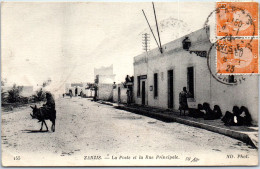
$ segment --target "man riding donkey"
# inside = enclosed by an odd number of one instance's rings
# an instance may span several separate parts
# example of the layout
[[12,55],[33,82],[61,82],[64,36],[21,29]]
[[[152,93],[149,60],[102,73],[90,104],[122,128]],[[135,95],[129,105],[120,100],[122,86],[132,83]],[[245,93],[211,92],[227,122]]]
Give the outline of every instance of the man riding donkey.
[[48,132],[48,128],[46,123],[45,120],[50,120],[52,122],[52,126],[51,128],[54,133],[55,129],[55,121],[56,117],[55,102],[51,93],[50,92],[46,92],[46,97],[47,101],[46,104],[43,105],[43,107],[37,108],[37,106],[33,107],[31,105],[31,107],[33,110],[33,114],[31,114],[32,118],[34,119],[38,119],[40,123],[41,122],[42,122],[40,131],[41,131],[44,123]]

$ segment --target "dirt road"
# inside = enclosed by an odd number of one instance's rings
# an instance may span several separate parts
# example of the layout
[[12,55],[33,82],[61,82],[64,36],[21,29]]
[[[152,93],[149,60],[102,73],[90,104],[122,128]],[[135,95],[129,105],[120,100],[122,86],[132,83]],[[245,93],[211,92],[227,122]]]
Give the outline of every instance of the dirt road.
[[[20,166],[21,165],[26,166],[31,165],[35,166],[42,165],[49,166],[76,165],[80,166],[93,165],[167,165],[215,165],[244,164],[246,163],[253,164],[257,163],[257,150],[237,140],[215,133],[210,132],[202,129],[191,127],[176,123],[167,123],[121,110],[117,110],[110,106],[92,102],[88,99],[76,98],[61,98],[56,101],[57,116],[55,132],[39,132],[40,124],[30,116],[32,109],[27,107],[16,109],[10,112],[2,112],[2,159],[4,165]],[[51,124],[50,121],[46,121],[50,129]]]

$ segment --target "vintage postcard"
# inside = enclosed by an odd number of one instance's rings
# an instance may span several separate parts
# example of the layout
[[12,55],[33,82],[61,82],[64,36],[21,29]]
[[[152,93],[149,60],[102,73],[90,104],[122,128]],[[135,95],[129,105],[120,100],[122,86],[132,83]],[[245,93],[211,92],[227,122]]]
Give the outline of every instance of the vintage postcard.
[[189,2],[185,1],[158,2],[1,2],[1,130],[2,166],[258,166],[258,161],[259,64],[259,3],[255,1],[206,1]]

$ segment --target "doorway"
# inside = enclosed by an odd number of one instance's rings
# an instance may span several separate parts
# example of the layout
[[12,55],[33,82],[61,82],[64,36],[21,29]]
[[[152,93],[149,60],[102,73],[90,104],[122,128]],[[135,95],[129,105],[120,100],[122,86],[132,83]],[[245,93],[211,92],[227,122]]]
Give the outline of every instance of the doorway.
[[142,104],[145,105],[145,81],[142,81]]
[[122,102],[121,101],[121,90],[119,86],[118,88],[118,103]]
[[174,104],[173,103],[174,99],[173,101],[173,70],[168,70],[168,108],[172,109]]

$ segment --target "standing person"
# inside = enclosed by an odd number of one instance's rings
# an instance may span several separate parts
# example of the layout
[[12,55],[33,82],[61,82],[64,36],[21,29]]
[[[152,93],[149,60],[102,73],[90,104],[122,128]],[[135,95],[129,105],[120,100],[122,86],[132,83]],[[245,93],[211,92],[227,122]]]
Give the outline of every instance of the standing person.
[[97,86],[94,86],[94,96],[93,100],[96,101],[97,101]]
[[70,88],[69,93],[71,99],[72,97],[72,90]]
[[81,88],[80,95],[82,98],[83,96],[83,92]]
[[187,91],[186,87],[183,87],[183,92],[182,90],[179,94],[179,104],[180,116],[183,109],[184,113],[185,116],[185,111],[188,110],[188,106],[187,99],[190,95],[191,94]]
[[78,88],[76,86],[75,92],[75,96],[78,96]]
[[129,88],[129,102],[132,103],[132,99],[133,95],[132,96],[133,91],[132,93],[132,88]]
[[130,104],[131,102],[131,92],[129,88],[128,87],[126,94],[127,92],[127,104]]

